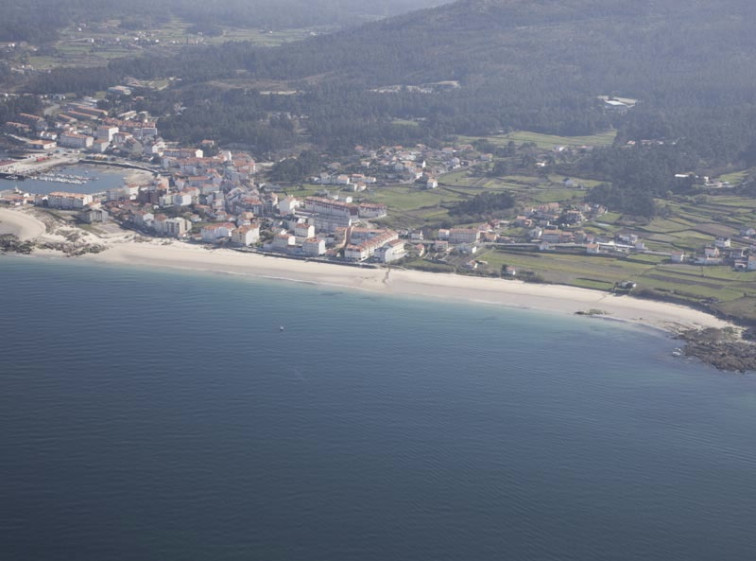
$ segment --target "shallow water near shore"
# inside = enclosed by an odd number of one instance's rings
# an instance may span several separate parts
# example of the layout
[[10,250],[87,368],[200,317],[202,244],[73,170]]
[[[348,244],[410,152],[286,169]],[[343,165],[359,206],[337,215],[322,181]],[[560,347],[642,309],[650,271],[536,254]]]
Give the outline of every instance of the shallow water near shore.
[[750,559],[756,550],[751,521],[756,512],[756,378],[723,373],[670,355],[676,343],[651,331],[592,318],[574,318],[496,307],[396,298],[299,284],[93,265],[72,261],[0,257],[0,505],[0,559],[152,560],[320,559],[487,559],[632,560]]

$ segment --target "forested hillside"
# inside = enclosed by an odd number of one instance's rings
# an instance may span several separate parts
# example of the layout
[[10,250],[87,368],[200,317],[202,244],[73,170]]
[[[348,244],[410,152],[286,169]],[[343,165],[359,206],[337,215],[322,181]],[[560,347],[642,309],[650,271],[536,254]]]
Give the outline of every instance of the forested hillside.
[[[176,55],[150,55],[112,61],[107,69],[63,70],[36,75],[25,87],[35,93],[98,90],[128,76],[146,79],[176,77],[172,90],[147,96],[142,106],[166,117],[161,121],[168,137],[189,142],[207,137],[249,144],[261,150],[275,150],[299,138],[338,153],[358,144],[434,142],[453,134],[480,135],[516,129],[567,135],[585,135],[615,127],[619,142],[653,140],[675,146],[669,168],[683,161],[698,169],[712,169],[736,162],[750,166],[756,159],[756,33],[756,5],[748,0],[695,1],[651,0],[465,0],[266,50],[244,42],[189,48]],[[597,97],[602,94],[638,99],[638,104],[627,113],[610,111]],[[271,88],[297,92],[286,96],[260,95]],[[187,108],[179,114],[169,111],[179,101]]]
[[[449,132],[480,135],[503,129],[522,129],[563,134],[588,134],[615,124],[622,139],[684,139],[697,156],[712,163],[737,159],[754,142],[756,127],[755,5],[747,0],[723,0],[717,3],[670,0],[627,2],[616,0],[467,0],[264,51],[243,43],[187,50],[177,57],[147,57],[136,60],[114,61],[100,77],[104,83],[124,74],[144,78],[180,76],[184,88],[210,80],[243,78],[245,90],[274,81],[303,93],[278,103],[281,110],[310,116],[313,136],[352,135],[370,123],[372,133],[433,137]],[[621,120],[603,110],[597,102],[598,94],[613,94],[640,99],[638,106]],[[460,87],[418,90],[400,89],[395,94],[375,93],[376,88],[394,85],[425,85],[443,81]],[[419,131],[385,130],[391,119],[418,119]],[[44,76],[32,87],[41,92],[59,87],[63,76]],[[223,92],[209,91],[204,94],[222,103]]]

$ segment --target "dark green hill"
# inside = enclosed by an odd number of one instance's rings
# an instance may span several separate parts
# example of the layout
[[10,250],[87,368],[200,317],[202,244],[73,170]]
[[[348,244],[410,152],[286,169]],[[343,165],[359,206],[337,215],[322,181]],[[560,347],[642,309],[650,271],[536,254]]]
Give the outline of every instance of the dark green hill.
[[612,88],[641,89],[671,74],[678,77],[690,72],[706,72],[697,78],[727,77],[728,81],[754,69],[756,8],[748,0],[723,0],[715,3],[668,0],[630,2],[614,0],[465,0],[449,5],[379,22],[346,32],[282,48],[259,73],[290,78],[330,73],[343,78],[360,79],[372,84],[397,81],[432,81],[460,77],[471,81],[506,77],[514,79],[530,66],[537,65],[544,72],[558,71],[589,82],[589,87],[607,91]]
[[[181,139],[218,132],[192,121],[192,99],[203,102],[196,121],[217,122],[206,108],[240,104],[251,112],[272,110],[305,117],[310,140],[320,144],[393,141],[428,141],[452,133],[482,135],[499,130],[520,129],[572,135],[587,134],[615,126],[621,139],[654,139],[677,143],[695,159],[715,165],[743,158],[748,146],[756,146],[756,5],[750,0],[632,0],[462,0],[455,3],[381,21],[273,49],[260,49],[241,43],[188,50],[175,57],[159,57],[114,61],[100,79],[103,83],[128,75],[145,78],[181,77],[179,98],[189,102],[187,113],[170,121],[171,132]],[[626,113],[608,111],[597,98],[603,94],[639,99],[638,106]],[[255,89],[268,90],[273,83],[301,94],[273,101],[256,95]],[[65,81],[64,75],[47,75],[31,86],[34,91],[51,91]],[[220,82],[249,92],[229,94],[216,86]],[[390,124],[396,120],[415,120],[417,127],[397,127]],[[243,112],[236,108],[234,121],[244,120]],[[65,83],[84,83],[81,77]],[[201,86],[211,80],[214,87]]]

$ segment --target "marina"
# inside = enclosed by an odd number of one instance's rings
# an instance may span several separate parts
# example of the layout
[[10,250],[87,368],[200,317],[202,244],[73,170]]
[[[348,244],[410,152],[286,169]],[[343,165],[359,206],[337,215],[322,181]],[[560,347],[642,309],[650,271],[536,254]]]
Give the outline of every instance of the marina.
[[87,182],[96,180],[99,178],[92,176],[88,176],[69,174],[44,173],[39,175],[34,178],[40,181],[51,182],[80,185],[87,183]]
[[91,194],[100,193],[123,185],[127,176],[132,173],[129,169],[99,166],[95,169],[88,164],[78,163],[63,166],[34,175],[8,174],[0,174],[0,178],[4,178],[8,183],[17,182],[16,187],[28,193],[45,195],[57,191],[72,191],[85,194]]

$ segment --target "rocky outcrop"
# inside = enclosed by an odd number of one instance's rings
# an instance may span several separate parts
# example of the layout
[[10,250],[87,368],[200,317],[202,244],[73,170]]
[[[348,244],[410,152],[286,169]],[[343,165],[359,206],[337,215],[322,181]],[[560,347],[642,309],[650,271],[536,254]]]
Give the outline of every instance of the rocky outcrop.
[[684,355],[697,358],[721,370],[745,373],[749,371],[756,371],[756,344],[743,338],[738,330],[731,328],[720,329],[709,328],[700,330],[689,330],[682,333],[677,337],[685,341]]

